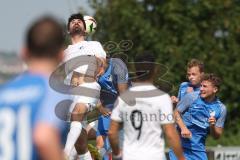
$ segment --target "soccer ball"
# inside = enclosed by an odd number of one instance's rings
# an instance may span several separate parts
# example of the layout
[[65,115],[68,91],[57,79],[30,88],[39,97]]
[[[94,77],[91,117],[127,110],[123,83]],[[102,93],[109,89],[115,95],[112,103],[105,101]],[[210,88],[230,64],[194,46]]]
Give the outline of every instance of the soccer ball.
[[86,25],[86,32],[88,35],[93,34],[96,30],[97,26],[97,22],[96,21],[93,17],[89,16],[84,16],[84,20]]

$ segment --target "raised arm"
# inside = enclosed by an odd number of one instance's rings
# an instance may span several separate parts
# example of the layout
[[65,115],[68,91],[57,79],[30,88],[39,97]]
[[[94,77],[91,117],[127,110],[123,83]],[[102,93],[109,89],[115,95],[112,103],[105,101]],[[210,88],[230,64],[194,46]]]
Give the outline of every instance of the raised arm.
[[174,114],[175,120],[177,124],[181,130],[181,136],[185,138],[191,138],[192,134],[188,129],[184,123],[181,117],[181,113],[176,109],[174,112]]
[[211,116],[208,121],[209,121],[210,125],[210,134],[214,137],[212,138],[219,139],[222,134],[224,129],[223,130],[225,120],[226,118],[226,107],[222,104],[220,105],[221,109],[220,117],[216,120],[214,116]]
[[182,99],[177,105],[177,107],[174,112],[174,117],[177,124],[181,130],[181,136],[185,138],[191,138],[192,134],[191,133],[188,129],[184,123],[182,119],[182,113],[187,110],[196,99],[197,99],[198,95],[199,94],[194,93],[190,93],[186,95],[184,96],[186,97],[182,98]]
[[120,155],[119,140],[119,131],[121,124],[119,122],[112,120],[111,121],[111,122],[108,134],[109,135],[109,139],[112,150],[114,155]]

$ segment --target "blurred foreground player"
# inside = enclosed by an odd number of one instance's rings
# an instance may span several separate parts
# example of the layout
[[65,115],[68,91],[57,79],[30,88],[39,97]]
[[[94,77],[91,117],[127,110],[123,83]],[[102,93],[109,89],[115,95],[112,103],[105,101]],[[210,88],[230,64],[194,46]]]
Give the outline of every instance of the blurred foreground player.
[[32,160],[38,159],[51,160],[60,160],[64,158],[61,142],[61,136],[65,131],[65,126],[55,115],[54,109],[58,102],[63,101],[64,96],[55,92],[49,87],[48,78],[62,60],[63,58],[63,48],[64,38],[62,26],[53,18],[47,16],[39,19],[33,23],[27,31],[25,44],[26,46],[23,50],[23,57],[28,66],[28,71],[18,76],[18,77],[2,86],[0,90],[0,159],[3,160]]

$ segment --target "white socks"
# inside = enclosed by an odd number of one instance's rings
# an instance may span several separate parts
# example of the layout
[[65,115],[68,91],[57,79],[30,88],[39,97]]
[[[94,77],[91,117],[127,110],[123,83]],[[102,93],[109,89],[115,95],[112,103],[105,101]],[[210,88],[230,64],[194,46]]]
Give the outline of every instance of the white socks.
[[74,122],[71,122],[70,130],[68,134],[67,139],[65,146],[64,151],[67,156],[70,156],[71,154],[72,149],[73,149],[76,142],[81,133],[82,128],[82,124],[81,123],[77,121],[72,121]]
[[78,155],[78,160],[92,160],[92,158],[90,152],[89,151],[84,154],[80,155]]

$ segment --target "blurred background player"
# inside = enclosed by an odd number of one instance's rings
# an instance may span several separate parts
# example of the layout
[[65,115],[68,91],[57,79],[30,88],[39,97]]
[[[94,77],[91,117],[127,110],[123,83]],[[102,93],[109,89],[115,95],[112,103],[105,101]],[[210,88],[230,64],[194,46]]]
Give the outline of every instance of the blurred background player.
[[[200,94],[195,92],[188,94],[179,102],[175,111],[175,116],[179,131],[181,136],[181,140],[182,146],[184,150],[184,154],[187,160],[191,160],[195,159],[202,160],[206,160],[208,159],[206,154],[205,143],[206,138],[209,132],[214,138],[218,139],[222,135],[223,131],[224,124],[226,116],[226,108],[222,102],[218,99],[216,95],[219,90],[220,84],[220,78],[213,74],[205,74],[202,79],[201,84],[200,90]],[[170,149],[169,155],[171,160],[178,160]]]
[[[71,71],[67,77],[67,83],[74,86],[79,87],[79,86],[89,88],[95,90],[96,92],[94,96],[90,97],[84,94],[80,96],[77,95],[73,97],[73,104],[71,109],[72,113],[70,130],[67,137],[67,141],[64,150],[66,155],[69,159],[74,158],[77,150],[78,158],[86,160],[91,159],[91,156],[87,148],[87,141],[88,137],[87,132],[87,124],[83,122],[85,118],[85,114],[95,108],[99,99],[100,93],[100,85],[96,82],[96,78],[100,73],[104,63],[106,58],[106,54],[102,47],[100,43],[96,41],[85,41],[86,31],[85,33],[86,26],[83,17],[79,12],[70,16],[68,20],[68,31],[71,38],[72,45],[69,45],[65,52],[65,62],[69,62],[66,66],[67,74],[69,69]],[[78,67],[73,70],[70,69],[72,64],[68,61],[78,60],[76,61],[84,59],[89,56],[90,61],[86,60],[83,64],[78,64]],[[88,73],[89,69],[93,71],[93,73]],[[93,64],[93,68],[89,65]]]
[[99,77],[98,82],[100,84],[101,88],[101,94],[100,96],[101,102],[103,106],[99,107],[99,111],[103,114],[99,117],[98,121],[97,142],[96,146],[100,151],[101,149],[101,155],[105,157],[103,158],[108,160],[108,155],[105,155],[106,151],[110,151],[110,147],[108,137],[108,132],[110,124],[110,115],[117,97],[122,93],[128,89],[128,70],[125,64],[121,59],[117,58],[108,58],[107,61],[105,68],[105,73]]
[[200,93],[200,87],[201,77],[203,76],[204,72],[204,65],[202,61],[196,59],[192,59],[188,62],[187,67],[187,76],[186,76],[189,81],[190,82],[185,82],[181,83],[181,84],[179,88],[178,95],[177,97],[173,96],[171,97],[173,104],[177,104],[187,93],[196,92]]
[[22,50],[23,57],[28,66],[28,71],[20,75],[16,78],[5,84],[1,87],[0,94],[0,159],[5,160],[21,159],[28,160],[32,159],[59,160],[64,158],[62,150],[61,139],[61,135],[66,131],[65,126],[55,115],[54,110],[58,102],[64,99],[64,96],[57,93],[49,87],[48,78],[62,60],[63,58],[63,48],[64,38],[62,26],[53,18],[47,16],[39,19],[33,23],[27,31],[25,42],[27,47]]
[[[145,159],[158,160],[165,158],[164,147],[164,140],[162,131],[162,127],[170,146],[174,148],[174,151],[179,159],[180,160],[184,159],[180,143],[180,140],[174,125],[173,116],[172,105],[171,100],[169,95],[157,89],[153,84],[153,78],[155,75],[154,63],[155,58],[152,54],[147,52],[141,55],[136,58],[135,62],[146,62],[139,65],[139,63],[135,65],[136,71],[136,75],[139,77],[136,83],[127,91],[122,94],[118,99],[111,115],[111,122],[109,132],[109,136],[110,142],[113,152],[113,159],[134,160],[147,160]],[[118,134],[122,124],[123,126],[124,137],[123,146],[123,151],[122,154],[119,147]],[[143,70],[148,71],[149,74],[142,76]],[[159,118],[162,115],[168,115],[163,119]],[[148,94],[155,94],[149,96]],[[169,116],[172,118],[167,118]]]

